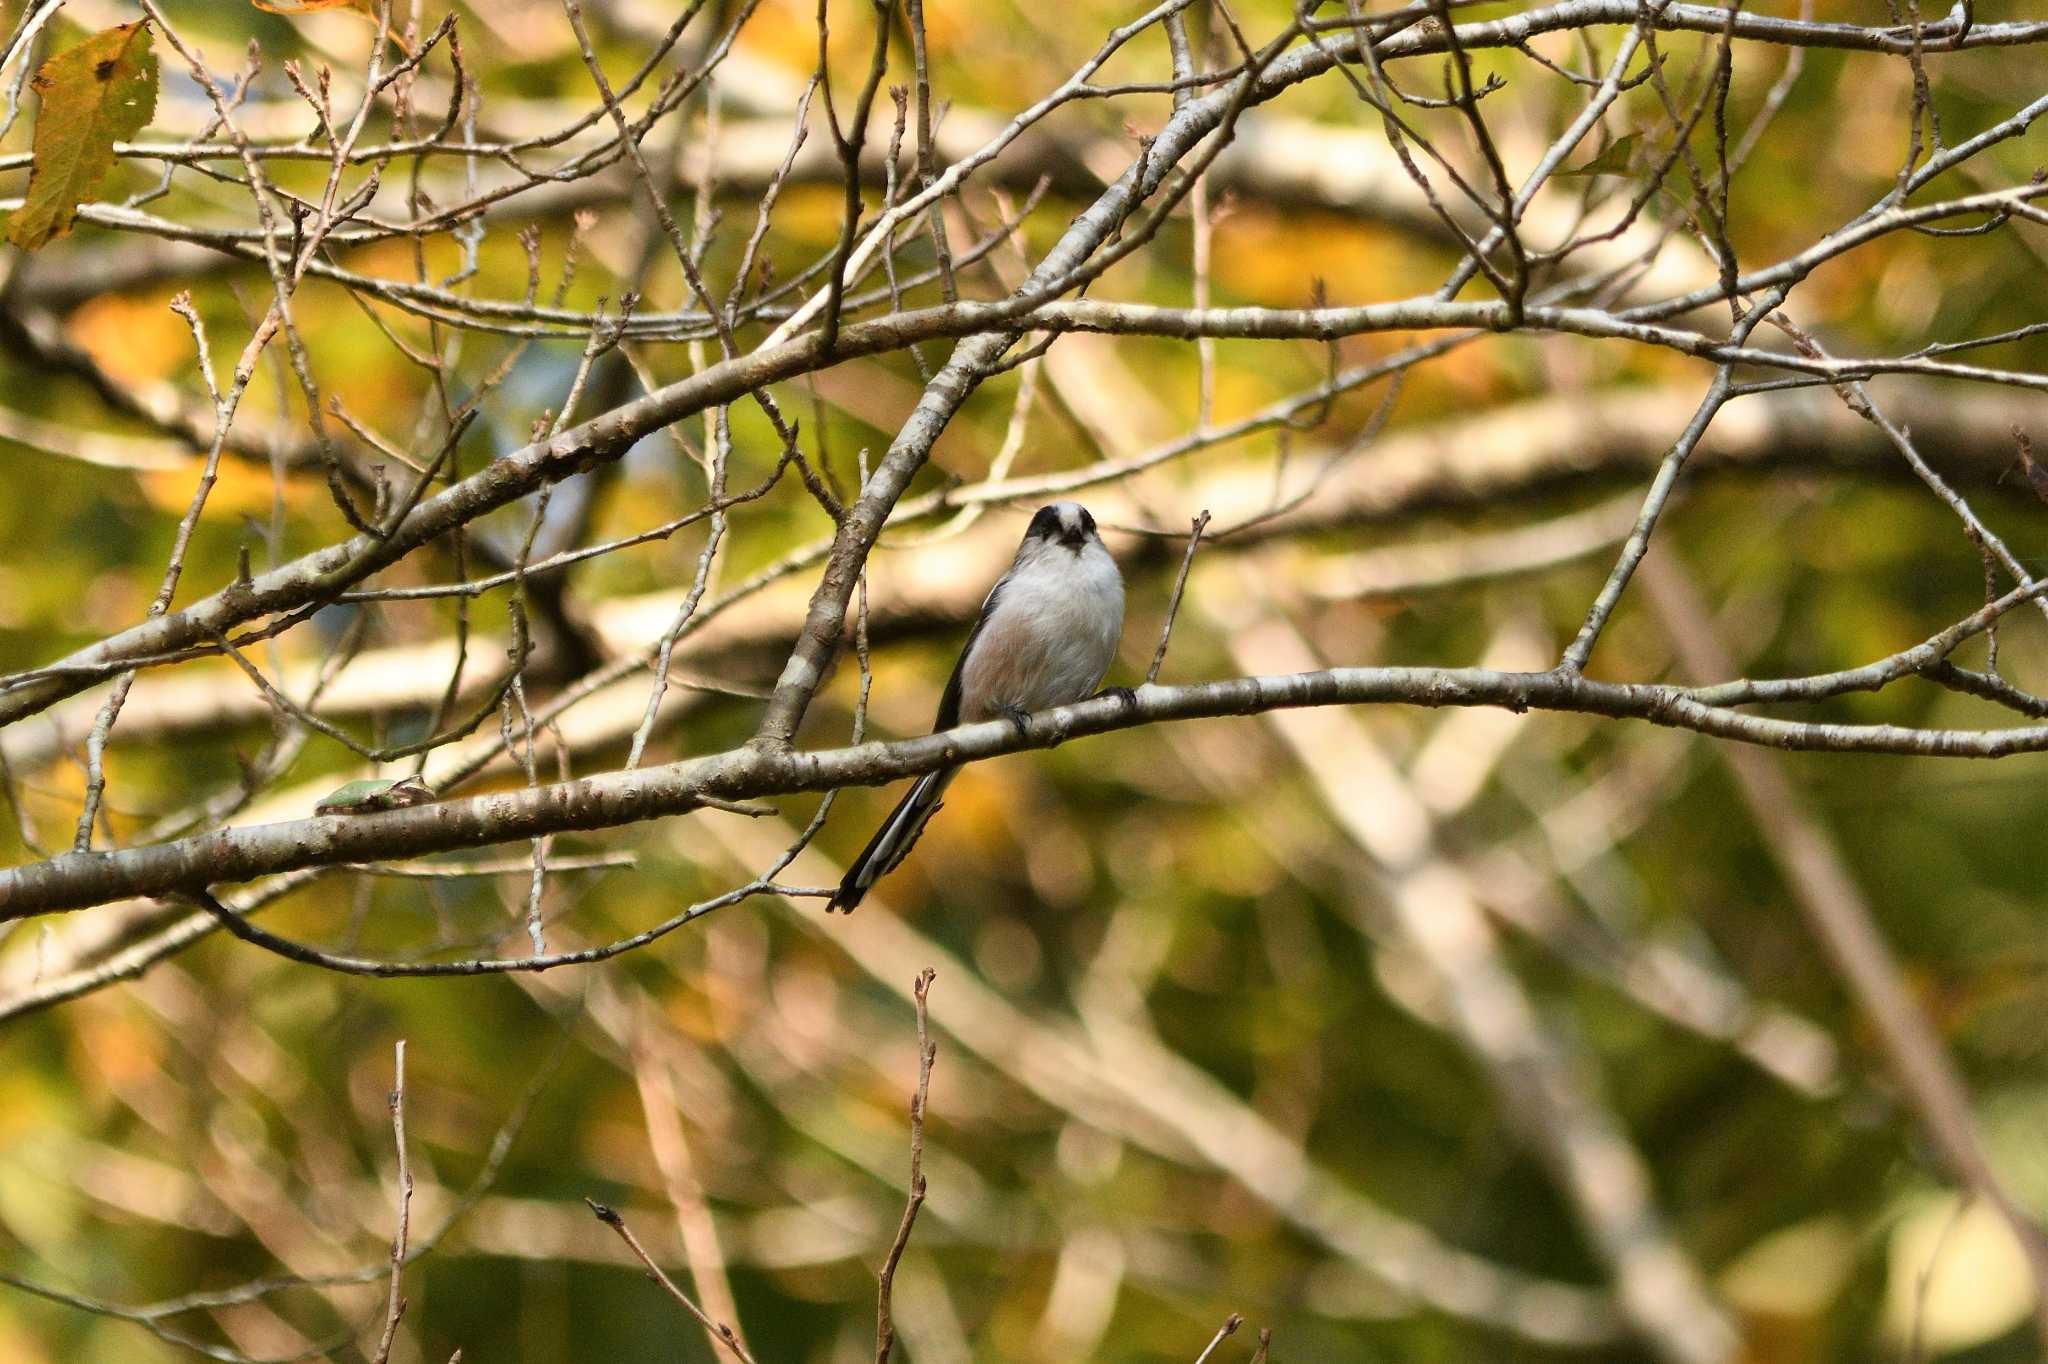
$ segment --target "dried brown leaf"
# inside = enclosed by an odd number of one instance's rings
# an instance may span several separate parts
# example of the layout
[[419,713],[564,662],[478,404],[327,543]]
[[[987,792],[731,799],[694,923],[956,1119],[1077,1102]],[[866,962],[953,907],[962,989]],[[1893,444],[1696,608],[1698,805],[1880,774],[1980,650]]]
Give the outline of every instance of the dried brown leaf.
[[34,250],[69,231],[80,203],[92,197],[114,164],[113,143],[133,136],[153,119],[159,71],[146,20],[104,30],[42,64],[32,83],[42,99],[33,137],[31,174],[23,207],[8,221],[7,238],[23,250]]

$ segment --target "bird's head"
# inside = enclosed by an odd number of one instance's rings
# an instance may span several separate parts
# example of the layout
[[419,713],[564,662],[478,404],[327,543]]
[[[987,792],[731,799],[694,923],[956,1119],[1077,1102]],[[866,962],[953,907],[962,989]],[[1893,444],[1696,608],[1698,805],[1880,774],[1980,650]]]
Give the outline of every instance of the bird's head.
[[1081,553],[1091,541],[1099,542],[1096,523],[1086,508],[1077,502],[1063,501],[1044,506],[1035,514],[1026,533],[1025,539],[1027,546],[1036,543],[1044,547],[1061,546],[1076,554]]

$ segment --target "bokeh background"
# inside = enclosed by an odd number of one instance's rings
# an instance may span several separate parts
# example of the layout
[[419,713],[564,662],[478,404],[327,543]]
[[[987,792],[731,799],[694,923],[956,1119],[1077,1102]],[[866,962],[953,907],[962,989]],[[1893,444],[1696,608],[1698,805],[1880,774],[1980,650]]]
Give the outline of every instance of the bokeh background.
[[[2048,1213],[2048,975],[2039,869],[2042,763],[1769,754],[1769,798],[1737,779],[1710,740],[1594,718],[1381,707],[1145,727],[974,767],[911,859],[850,920],[826,920],[816,900],[753,899],[601,967],[454,981],[361,980],[283,961],[215,934],[81,998],[30,1010],[22,1000],[190,913],[146,904],[9,924],[0,958],[0,1269],[98,1307],[0,1288],[0,1358],[30,1364],[199,1358],[116,1312],[281,1276],[356,1277],[210,1301],[155,1323],[229,1356],[367,1358],[382,1318],[396,1173],[387,1105],[395,1042],[405,1039],[416,1261],[395,1359],[640,1361],[715,1356],[581,1200],[604,1201],[764,1361],[871,1358],[876,1274],[905,1202],[916,972],[934,966],[927,1202],[895,1282],[900,1349],[912,1360],[1191,1361],[1233,1312],[1287,1360],[1623,1360],[1652,1354],[1616,1323],[1614,1269],[1528,1129],[1560,1114],[1606,1145],[1593,1185],[1644,1210],[1648,1252],[1681,1257],[1753,1360],[2032,1359],[2032,1279],[2001,1218],[1956,1191],[1889,1076],[1879,1040],[1814,938],[1781,835],[1805,829],[1834,860],[1962,1074],[1991,1164],[2021,1207]],[[1131,586],[1121,683],[1145,674],[1190,516],[1245,510],[1324,478],[1301,507],[1200,549],[1163,680],[1378,662],[1547,668],[1579,626],[1652,468],[1705,390],[1707,366],[1661,350],[1514,334],[1461,344],[1406,377],[1337,395],[1306,430],[1265,429],[1090,493]],[[189,289],[225,368],[269,294],[261,265],[89,224],[0,271],[0,670],[31,669],[142,617],[198,466],[149,405],[199,403],[190,331],[167,305]],[[1717,427],[1594,661],[1599,677],[1760,676],[1843,668],[1918,641],[1984,601],[1978,552],[1883,442],[1824,389],[1738,400]],[[1391,168],[1383,130],[1344,82],[1316,80],[1257,110],[1209,196],[1208,284],[1218,305],[1424,296],[1460,254]],[[1163,448],[1201,420],[1194,346],[1074,335],[972,399],[913,492],[984,479],[1022,412],[1011,477],[1030,478]],[[1745,263],[1792,254],[1884,194],[1905,154],[1912,71],[1903,60],[1809,49],[1736,185],[1728,232]],[[1885,236],[1814,274],[1793,314],[1839,353],[1892,352],[2037,321],[2046,236],[2024,222],[1980,237]],[[747,879],[817,808],[809,796],[556,842],[545,908],[557,944],[607,942]],[[872,565],[870,735],[923,731],[972,612],[1039,499],[892,530]],[[217,660],[146,675],[110,744],[103,842],[146,841],[188,825],[276,735],[241,673]],[[468,955],[523,938],[525,848],[505,848],[496,875],[325,875],[264,911],[277,932],[385,956]],[[949,135],[998,125],[1072,72],[1132,6],[928,0],[925,20]],[[307,417],[273,346],[238,418],[259,453],[227,460],[186,563],[192,593],[347,533],[317,473],[272,473]],[[948,208],[969,241],[1052,180],[1014,237],[962,274],[981,297],[1011,284],[1169,112],[1162,93],[1062,108],[1004,170]],[[474,293],[519,298],[531,223],[550,288],[579,233],[570,307],[638,288],[650,306],[685,306],[681,274],[623,176],[489,219]],[[382,743],[423,733],[459,616],[446,600],[330,610],[261,657],[302,679],[345,638],[361,648],[331,698],[336,722]],[[650,146],[676,165],[679,218],[705,147],[774,162],[817,51],[812,6],[767,0],[740,27],[731,64]],[[686,637],[651,756],[715,752],[748,736],[811,584],[798,574]],[[1874,389],[2028,564],[2041,565],[2048,513],[2007,466],[2038,400],[2021,392],[1892,380]],[[422,446],[435,380],[387,337],[433,348],[450,336],[315,278],[293,308],[325,392],[401,449]],[[531,684],[538,698],[661,634],[706,544],[696,526],[574,568]],[[597,108],[561,7],[538,0],[454,4],[489,126],[531,131]],[[266,54],[245,125],[284,138],[307,124],[277,64],[359,71],[373,31],[357,13],[282,14],[215,0],[164,8],[227,71],[253,38]],[[908,413],[939,344],[839,366],[778,390],[820,466],[844,487]],[[616,467],[566,484],[540,524],[548,551],[654,527],[703,501],[703,470],[674,443],[651,437]],[[93,694],[1,734],[19,817],[0,820],[0,862],[70,841]],[[469,468],[520,444],[569,387],[582,347],[475,333],[454,344],[458,388],[512,358],[464,449]],[[1234,422],[1418,338],[1216,345],[1213,420]],[[1935,101],[1954,142],[2038,94],[2038,60],[2024,47],[1939,58]],[[1483,106],[1519,166],[1574,114],[1582,94],[1511,51],[1473,55],[1510,82]],[[831,529],[789,479],[737,517],[714,586],[733,584]],[[764,250],[785,279],[831,247],[842,201],[825,161],[784,188]],[[1999,722],[1988,704],[1912,682],[1798,711],[1809,718],[1964,726]],[[364,765],[315,735],[231,819],[294,818]],[[649,685],[643,671],[563,717],[574,772],[618,766]],[[1100,285],[1104,296],[1186,304],[1195,232],[1185,212]],[[829,885],[894,794],[850,791],[785,880]],[[647,342],[598,362],[593,404],[699,368],[704,348]],[[232,166],[215,179],[181,170],[150,211],[170,221],[246,222]],[[672,6],[586,0],[606,67],[627,73]],[[719,188],[707,275],[729,276],[763,191]],[[1730,107],[1751,120],[1786,70],[1783,50],[1738,44]],[[192,137],[209,109],[168,52],[152,139]],[[862,682],[849,658],[807,720],[804,743],[843,743]],[[732,409],[735,483],[767,473],[779,443],[755,408]],[[496,668],[509,628],[502,591],[465,608],[476,676]],[[840,99],[865,64],[867,6],[833,6]],[[2042,622],[2017,614],[1999,639],[2008,676],[2041,678]],[[2037,133],[1972,163],[1984,185],[2022,182],[2042,156]],[[116,0],[70,0],[45,44],[137,17]],[[414,246],[401,240],[334,252],[354,272],[410,279]],[[1104,77],[1161,80],[1167,45],[1147,32]],[[1246,0],[1234,12],[1255,39],[1286,23],[1286,6]],[[407,560],[383,585],[446,580],[446,553]],[[487,518],[478,536],[516,545],[532,502]],[[1826,0],[1819,19],[1891,23],[1871,0]],[[148,191],[162,167],[128,161],[101,197]],[[1705,63],[1712,37],[1670,36],[1674,75]],[[1654,130],[1657,107],[1638,89],[1609,123]],[[2048,363],[2027,337],[1995,352],[2013,370]],[[1682,218],[1676,189],[1645,208],[1650,230]],[[466,791],[525,781],[501,756]],[[1476,998],[1510,1044],[1474,1045]],[[1658,269],[1700,270],[1682,230]],[[461,259],[447,236],[424,244],[436,276]],[[278,167],[281,183],[316,190],[319,164]],[[28,149],[26,112],[0,153]]]

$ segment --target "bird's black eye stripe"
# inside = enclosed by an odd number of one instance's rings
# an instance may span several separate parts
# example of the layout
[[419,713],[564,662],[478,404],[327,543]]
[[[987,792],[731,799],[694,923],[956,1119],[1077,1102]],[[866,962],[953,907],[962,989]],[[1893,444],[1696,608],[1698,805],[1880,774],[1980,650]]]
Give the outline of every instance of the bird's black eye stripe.
[[1058,529],[1058,516],[1057,509],[1051,505],[1040,509],[1035,515],[1027,531],[1027,538],[1042,539],[1049,538],[1056,534]]
[[1086,533],[1093,534],[1096,530],[1096,524],[1094,518],[1086,509],[1082,509],[1080,516],[1082,527]]

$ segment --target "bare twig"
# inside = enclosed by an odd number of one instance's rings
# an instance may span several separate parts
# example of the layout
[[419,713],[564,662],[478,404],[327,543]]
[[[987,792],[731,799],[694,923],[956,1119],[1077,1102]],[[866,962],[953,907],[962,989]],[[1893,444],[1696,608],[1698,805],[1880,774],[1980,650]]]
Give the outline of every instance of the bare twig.
[[395,1047],[393,1085],[389,1098],[397,1160],[397,1219],[392,1241],[388,1296],[384,1327],[373,1359],[376,1364],[387,1364],[407,1302],[402,1290],[402,1272],[406,1262],[413,1184],[405,1131],[404,1101],[405,1097],[405,1040],[400,1040]]
[[654,1262],[618,1212],[606,1205],[587,1198],[584,1200],[598,1220],[613,1230],[643,1267],[648,1277],[655,1282],[710,1334],[743,1364],[755,1364],[752,1357],[731,1327],[714,1321]]
[[1196,1358],[1195,1364],[1206,1364],[1225,1340],[1234,1334],[1242,1324],[1242,1316],[1233,1312],[1226,1320],[1209,1343]]
[[1192,521],[1187,544],[1170,596],[1158,644],[1144,680],[1147,686],[1155,684],[1164,662],[1192,563],[1204,531],[1210,520],[1210,510],[1204,509]]
[[924,1172],[924,1122],[931,1072],[937,1049],[928,1029],[928,992],[937,972],[929,966],[919,973],[913,988],[916,1011],[918,1075],[910,1106],[910,1169],[908,1198],[898,1229],[878,1275],[876,1364],[888,1364],[895,1342],[895,1325],[892,1313],[892,1292],[896,1271],[926,1196],[926,1180]]

